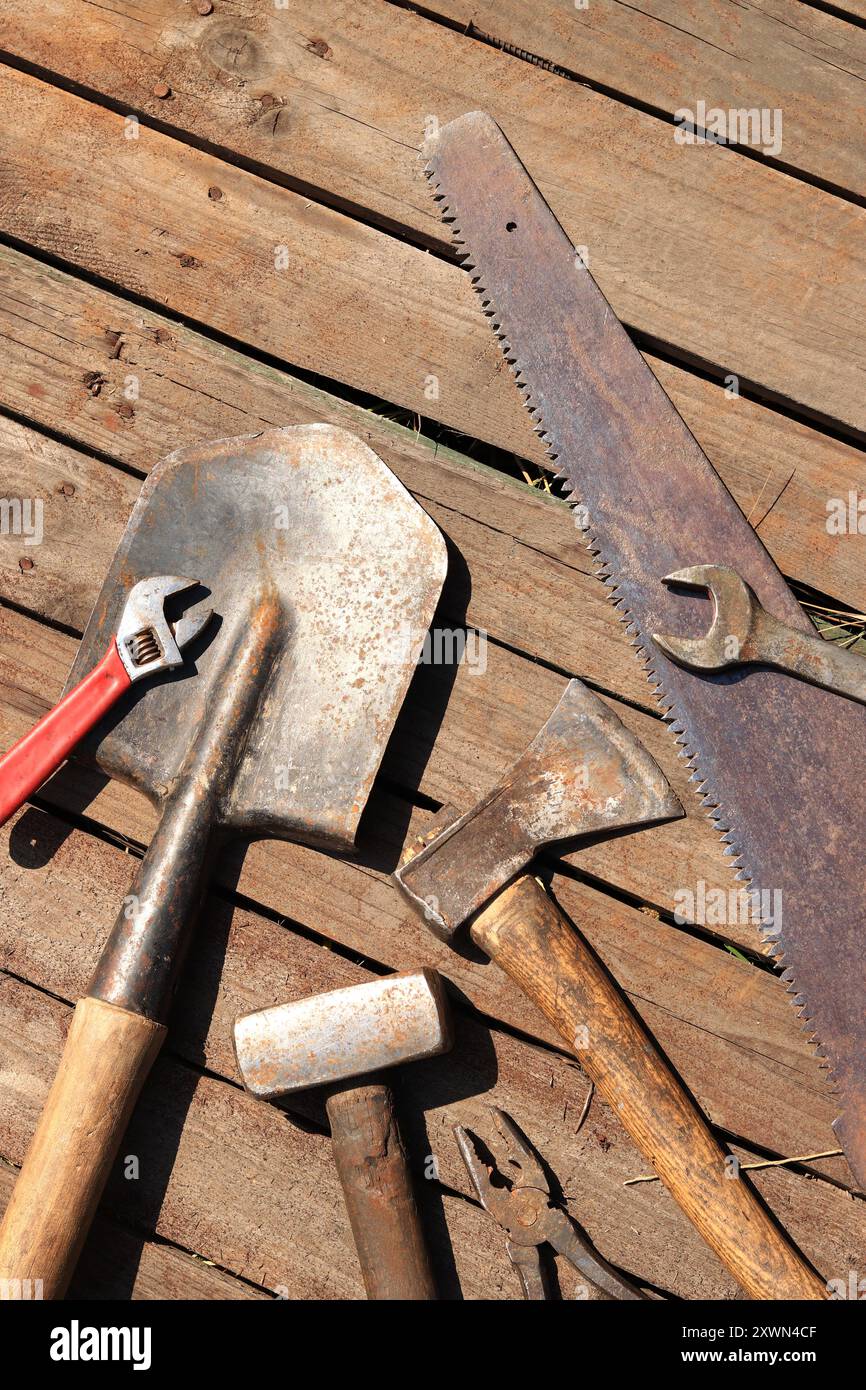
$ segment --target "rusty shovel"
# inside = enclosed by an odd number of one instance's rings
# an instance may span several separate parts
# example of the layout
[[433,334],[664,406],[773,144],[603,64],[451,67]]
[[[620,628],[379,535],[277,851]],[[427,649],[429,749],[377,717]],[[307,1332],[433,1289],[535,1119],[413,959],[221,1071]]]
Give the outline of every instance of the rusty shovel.
[[192,653],[193,667],[164,675],[118,705],[113,720],[99,723],[89,747],[102,771],[144,792],[158,807],[161,819],[96,967],[87,995],[76,1007],[63,1056],[0,1231],[0,1280],[41,1280],[44,1298],[62,1298],[145,1077],[163,1041],[172,993],[214,851],[229,837],[280,837],[342,852],[352,850],[360,818],[444,583],[447,549],[437,528],[378,457],[352,434],[322,424],[267,431],[178,451],[159,463],[146,481],[86,630],[67,686],[75,685],[100,659],[132,585],[151,574],[196,575],[202,598],[219,618]]

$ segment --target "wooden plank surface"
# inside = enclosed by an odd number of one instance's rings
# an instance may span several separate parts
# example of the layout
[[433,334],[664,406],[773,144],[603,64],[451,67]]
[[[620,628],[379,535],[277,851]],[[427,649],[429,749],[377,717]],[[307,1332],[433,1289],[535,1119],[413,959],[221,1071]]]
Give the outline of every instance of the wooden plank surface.
[[[576,1135],[587,1082],[542,1020],[500,972],[447,950],[406,914],[387,878],[405,838],[430,820],[413,796],[464,807],[488,788],[546,718],[569,672],[588,677],[658,758],[690,809],[684,820],[588,848],[551,867],[553,892],[612,970],[716,1126],[751,1153],[791,1154],[833,1147],[834,1102],[750,922],[683,929],[671,919],[682,886],[730,886],[728,870],[564,506],[472,461],[473,438],[537,461],[541,453],[462,271],[438,252],[444,245],[415,157],[424,122],[483,104],[500,116],[620,312],[646,336],[853,430],[862,428],[863,331],[856,305],[865,275],[862,210],[728,151],[677,148],[669,124],[379,0],[274,8],[263,0],[240,0],[205,17],[167,0],[104,9],[80,0],[49,0],[37,13],[12,0],[0,20],[0,44],[40,76],[0,67],[2,94],[20,114],[0,177],[0,232],[69,266],[69,274],[7,247],[0,251],[0,492],[45,503],[44,544],[0,535],[0,598],[22,610],[0,612],[0,746],[13,741],[54,699],[143,475],[172,446],[270,425],[328,419],[359,432],[404,480],[451,540],[451,577],[439,618],[489,632],[485,672],[421,670],[387,756],[355,864],[276,841],[235,846],[223,856],[175,1012],[173,1033],[127,1140],[143,1162],[140,1183],[113,1180],[104,1210],[123,1257],[110,1269],[99,1230],[79,1281],[89,1296],[111,1295],[359,1297],[361,1286],[319,1111],[300,1099],[289,1114],[253,1103],[238,1090],[228,1037],[237,1012],[427,961],[446,972],[458,1014],[459,1052],[417,1071],[407,1089],[407,1123],[414,1158],[436,1155],[439,1181],[422,1184],[422,1200],[446,1297],[516,1297],[498,1233],[473,1202],[449,1132],[457,1119],[483,1131],[490,1098],[515,1113],[560,1178],[571,1208],[610,1259],[661,1290],[691,1298],[735,1295],[734,1286],[658,1184],[622,1188],[646,1166],[598,1099]],[[155,817],[136,794],[70,764],[6,832],[0,947],[0,1155],[20,1163],[60,1050],[71,1003],[82,991]],[[648,359],[786,574],[857,605],[866,602],[864,538],[827,535],[827,500],[863,486],[863,453],[856,447],[652,354]],[[828,1278],[855,1268],[866,1219],[844,1159],[764,1172],[756,1182],[787,1229]],[[808,53],[792,61],[797,92],[844,91],[821,45],[847,24],[810,10]],[[468,453],[445,447],[351,401],[360,390],[459,430]],[[792,0],[770,0],[743,13],[765,93],[778,69],[771,27]],[[666,34],[669,91],[680,71],[730,84],[742,73]],[[599,0],[597,63],[611,61],[616,5]],[[557,7],[506,4],[498,16],[541,24]],[[793,130],[796,149],[821,116],[803,108]],[[842,168],[841,139],[822,153]],[[144,117],[132,140],[126,111]]]
[[[672,117],[684,108],[694,111],[699,98],[707,108],[781,110],[781,148],[770,156],[787,167],[862,197],[866,194],[866,159],[862,142],[851,134],[866,125],[866,34],[843,19],[795,0],[689,0],[643,0],[639,6],[620,0],[594,0],[582,7],[566,0],[430,0],[427,11],[460,26],[523,49],[580,77]],[[844,120],[827,119],[832,111],[845,112]]]
[[[208,1108],[188,1119],[160,1210],[142,1158],[142,1193],[119,1180],[109,1207],[179,1243],[189,1243],[189,1222],[206,1222],[196,1250],[267,1287],[293,1280],[295,1290],[326,1278],[318,1264],[302,1279],[301,1255],[320,1234],[335,1195],[320,1136],[296,1133],[280,1116],[214,1080],[234,1077],[229,1025],[238,1012],[366,978],[362,968],[280,925],[211,897],[179,996],[165,1068],[178,1078],[161,1075],[149,1087],[140,1122],[125,1148],[132,1153],[143,1135],[164,1131],[181,1096]],[[657,1184],[622,1189],[621,1182],[646,1168],[609,1110],[596,1100],[579,1135],[573,1133],[588,1087],[571,1060],[488,1030],[462,1012],[463,979],[456,986],[458,1043],[450,1056],[415,1068],[405,1108],[415,1154],[435,1154],[444,1190],[469,1191],[449,1130],[457,1121],[482,1128],[486,1103],[506,1103],[546,1155],[579,1217],[611,1259],[663,1288],[729,1292],[729,1279]],[[0,1144],[16,1158],[51,1068],[41,1054],[59,1045],[53,1031],[66,1014],[49,996],[74,997],[86,980],[129,873],[129,859],[118,849],[66,828],[47,815],[24,811],[10,831],[17,921],[3,927],[2,956],[15,974],[26,954],[30,976],[46,995],[14,985],[3,1009],[5,1061],[0,1069]],[[866,1211],[837,1188],[788,1173],[781,1185],[794,1235],[809,1229],[816,1201],[834,1213],[829,1230],[809,1234],[806,1250],[823,1268],[836,1269],[843,1249],[862,1239]],[[483,1287],[481,1265],[492,1249],[461,1203],[445,1216],[454,1241],[476,1242],[477,1258],[464,1250],[460,1277],[468,1297]],[[241,1188],[233,1215],[203,1210],[202,1180],[187,1181],[193,1159],[204,1162],[199,1146],[206,1138],[224,1155],[211,1207],[236,1183]],[[260,1270],[246,1257],[243,1227],[260,1219],[267,1200],[273,1203],[271,1231],[246,1240],[273,1262],[290,1234],[303,1247],[288,1271],[274,1263]],[[736,1072],[737,1085],[754,1090],[763,1104],[785,1086],[782,1066],[774,1081]],[[300,1190],[321,1193],[310,1216],[310,1235],[299,1238],[298,1175],[307,1173]],[[296,1097],[293,1113],[315,1123],[321,1113]],[[65,922],[39,906],[59,899],[69,903]],[[293,1159],[282,1171],[274,1149],[279,1142],[292,1147]],[[207,1078],[193,1080],[183,1069],[184,1059],[207,1068]],[[17,945],[23,921],[39,923],[26,946]],[[678,1269],[669,1260],[671,1239],[683,1255]],[[771,1045],[752,1038],[751,1056]],[[741,1005],[733,1013],[741,1021],[750,1015]],[[460,1213],[473,1224],[461,1230]]]
[[[80,445],[145,473],[161,455],[195,440],[249,432],[267,425],[329,419],[363,435],[422,501],[446,508],[454,516],[480,520],[502,535],[499,554],[474,577],[472,599],[498,597],[512,574],[523,589],[547,588],[528,625],[518,603],[518,620],[505,614],[505,601],[474,619],[520,649],[570,668],[576,648],[562,601],[557,603],[539,571],[530,576],[528,550],[589,573],[586,550],[563,508],[474,464],[471,459],[275,368],[266,367],[166,318],[5,248],[0,248],[0,405]],[[853,605],[866,606],[866,534],[828,535],[828,500],[864,490],[864,452],[745,398],[731,398],[722,388],[649,354],[646,358],[784,573]],[[1,552],[7,596],[27,605],[37,574],[20,575],[15,547]],[[73,604],[68,613],[54,618],[80,627],[83,615]],[[518,392],[505,381],[502,399]],[[470,560],[480,566],[482,557],[476,546]]]
[[[222,78],[195,51],[197,43],[214,46],[214,16],[168,25],[183,66],[179,77],[160,62],[179,95],[161,103],[151,95],[150,76],[124,77],[125,66],[138,61],[111,20],[109,34],[89,31],[102,12],[83,5],[78,67],[70,76],[177,127],[225,133],[226,120],[210,104],[239,84],[246,111],[228,123],[265,142],[256,166],[280,164],[270,147],[289,142],[284,161],[304,187],[329,181],[328,196],[357,208],[359,187],[385,187],[392,214],[396,199],[404,223],[438,229],[415,153],[428,114],[443,122],[481,103],[500,118],[575,243],[589,247],[591,269],[622,319],[654,338],[809,411],[863,430],[866,333],[857,310],[866,278],[866,211],[719,147],[679,147],[667,124],[381,2],[371,8],[325,61],[306,48],[311,12],[278,10],[258,0],[228,46],[249,65]],[[141,126],[138,139],[124,139],[124,118],[6,69],[3,97],[22,117],[4,155],[0,228],[74,263],[285,358],[445,421],[499,445],[511,434],[525,453],[527,435],[476,391],[470,399],[461,381],[480,314],[448,279],[449,267],[299,196]],[[230,243],[233,275],[245,283],[243,307],[214,264]],[[255,120],[273,87],[289,108],[284,119]],[[432,403],[423,390],[430,373],[440,377],[440,399]],[[274,247],[287,246],[288,269],[274,272]],[[71,143],[82,151],[82,167],[73,172],[66,156]],[[353,163],[348,190],[339,175],[346,159]],[[383,198],[371,192],[360,205],[371,211]],[[33,196],[22,203],[19,192],[24,177]],[[188,71],[194,81],[190,97],[182,102]],[[369,50],[387,55],[372,64],[363,57]],[[216,185],[225,195],[215,202],[207,194]],[[318,27],[331,14],[315,9]],[[16,31],[5,42],[15,53]]]
[[[554,883],[559,901],[592,942],[715,1122],[727,1131],[782,1155],[835,1148],[829,1126],[836,1113],[832,1097],[776,976],[619,902],[587,884],[560,876]],[[368,838],[358,866],[294,845],[265,840],[223,855],[216,871],[218,884],[281,915],[286,914],[323,938],[391,969],[411,968],[421,959],[437,965],[481,1013],[556,1046],[558,1038],[502,973],[452,953],[407,912],[379,866],[395,862],[397,848],[383,845],[381,827],[388,807],[379,807],[376,836]],[[81,973],[70,977],[65,923],[58,930],[42,906],[44,899],[75,900],[74,872],[62,889],[34,873],[48,851],[36,855],[14,831],[6,874],[11,906],[1,940],[4,967],[60,996],[73,999],[81,991],[132,870],[119,854],[126,878],[101,900],[102,928]],[[154,815],[138,795],[113,783],[86,812],[103,826],[147,844]],[[87,781],[72,767],[42,791],[45,800],[64,807],[87,803]],[[92,905],[111,876],[104,866],[88,875],[87,901]],[[17,731],[7,707],[0,707],[0,733],[5,744]],[[61,873],[63,844],[51,839],[51,873]],[[838,1182],[851,1182],[845,1164],[834,1158],[827,1169]],[[421,829],[430,814],[418,812],[401,834]],[[204,1057],[210,1069],[225,1068],[225,1051]],[[43,940],[25,924],[45,921]],[[65,792],[54,796],[57,780],[65,782]],[[97,858],[106,852],[95,843],[90,852]],[[20,636],[13,649],[31,648]],[[218,1035],[226,1048],[227,1027]]]

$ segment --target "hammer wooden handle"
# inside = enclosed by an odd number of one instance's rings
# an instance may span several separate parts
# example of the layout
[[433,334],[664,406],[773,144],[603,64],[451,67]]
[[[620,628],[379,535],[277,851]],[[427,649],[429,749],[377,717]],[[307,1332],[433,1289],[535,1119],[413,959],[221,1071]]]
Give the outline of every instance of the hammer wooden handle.
[[437,1296],[405,1153],[396,1120],[393,1094],[389,1086],[376,1082],[360,1085],[352,1083],[329,1094],[326,1105],[332,1133],[332,1148],[369,1300],[435,1300]]
[[42,1298],[63,1298],[139,1092],[167,1032],[162,1025],[89,996],[76,1006],[61,1062],[0,1229],[0,1279],[13,1296],[19,1280],[42,1281]]
[[729,1177],[723,1152],[705,1120],[616,985],[583,940],[571,928],[537,880],[525,875],[501,891],[473,921],[471,939],[517,983],[554,1025],[672,1195],[738,1282],[756,1299],[826,1299],[826,1287],[786,1239],[743,1176]]

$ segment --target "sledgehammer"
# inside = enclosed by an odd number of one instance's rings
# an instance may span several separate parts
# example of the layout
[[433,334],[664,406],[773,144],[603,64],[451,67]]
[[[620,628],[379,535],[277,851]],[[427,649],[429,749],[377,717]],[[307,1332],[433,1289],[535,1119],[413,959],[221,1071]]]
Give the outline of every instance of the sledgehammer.
[[380,1070],[441,1053],[451,1046],[450,1024],[441,977],[432,969],[418,969],[258,1011],[238,1018],[234,1030],[235,1051],[242,1080],[249,1093],[271,1101],[321,1084],[327,1088],[326,1108],[331,1128],[332,1147],[367,1292],[370,1300],[433,1300],[436,1293],[404,1150],[397,1126],[392,1090],[375,1076]]

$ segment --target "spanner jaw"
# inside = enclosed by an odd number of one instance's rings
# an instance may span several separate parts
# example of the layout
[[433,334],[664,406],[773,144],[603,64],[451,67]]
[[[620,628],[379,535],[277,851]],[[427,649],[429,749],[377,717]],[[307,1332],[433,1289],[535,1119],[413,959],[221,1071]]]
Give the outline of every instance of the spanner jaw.
[[677,571],[664,577],[663,583],[691,590],[705,590],[713,601],[713,615],[709,631],[700,638],[688,638],[665,633],[652,633],[653,640],[657,647],[674,662],[688,669],[709,672],[720,672],[747,659],[752,652],[748,645],[753,631],[756,602],[753,592],[736,572],[725,566],[697,565]]
[[212,617],[212,609],[183,617],[171,625],[164,614],[164,600],[171,595],[196,586],[200,581],[182,576],[151,576],[134,585],[130,592],[117,629],[116,640],[118,654],[132,683],[160,671],[175,669],[183,664],[182,649],[189,645],[203,630]]

